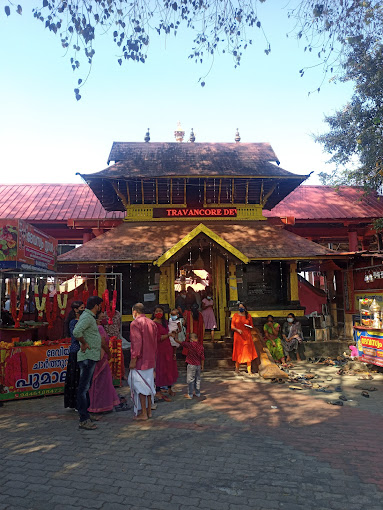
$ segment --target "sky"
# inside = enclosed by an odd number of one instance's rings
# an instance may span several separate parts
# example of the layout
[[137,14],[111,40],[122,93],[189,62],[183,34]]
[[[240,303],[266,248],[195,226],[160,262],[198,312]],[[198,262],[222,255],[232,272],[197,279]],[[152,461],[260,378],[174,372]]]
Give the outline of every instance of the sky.
[[146,64],[128,63],[119,67],[117,51],[109,35],[102,36],[96,44],[96,55],[89,79],[81,90],[82,100],[76,101],[73,91],[79,78],[84,76],[85,72],[74,74],[60,44],[60,38],[47,31],[41,22],[35,20],[26,5],[34,4],[33,0],[24,3],[23,16],[13,14],[7,18],[0,4],[0,171],[2,183],[82,182],[75,172],[92,173],[105,169],[113,141],[128,142],[142,142],[149,126],[152,142],[173,142],[178,120],[186,132],[185,140],[193,127],[197,142],[233,142],[238,127],[242,142],[267,142],[271,144],[283,168],[297,174],[314,174],[306,183],[319,184],[317,173],[333,169],[326,162],[329,158],[311,136],[328,131],[323,116],[330,115],[343,106],[351,96],[352,85],[324,82],[319,93],[307,94],[320,86],[323,78],[320,67],[309,71],[301,78],[298,72],[303,66],[318,64],[317,56],[302,52],[305,44],[285,35],[292,27],[287,18],[284,0],[268,1],[260,5],[259,16],[272,48],[270,55],[264,53],[265,43],[260,29],[254,28],[253,43],[244,54],[241,66],[236,69],[229,55],[216,55],[212,68],[204,80],[206,84],[202,89],[198,81],[210,68],[210,64],[198,65],[188,58],[192,44],[192,34],[185,31],[174,37],[160,38],[153,36]]

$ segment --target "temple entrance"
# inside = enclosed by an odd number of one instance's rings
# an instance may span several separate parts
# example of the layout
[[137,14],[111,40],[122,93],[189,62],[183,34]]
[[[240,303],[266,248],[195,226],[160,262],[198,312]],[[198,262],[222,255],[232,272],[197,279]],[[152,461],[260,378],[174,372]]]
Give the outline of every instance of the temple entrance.
[[[182,254],[178,260],[174,263],[174,299],[175,305],[183,310],[192,308],[193,303],[196,303],[200,312],[202,311],[202,303],[204,298],[210,297],[213,301],[213,310],[217,328],[214,334],[214,339],[218,340],[225,334],[226,310],[228,305],[226,283],[226,272],[227,270],[225,260],[211,244],[204,248],[201,242],[196,246],[188,246],[189,251]],[[211,340],[211,335],[209,330],[205,332],[205,340]]]
[[[226,334],[226,319],[229,315],[229,303],[236,303],[238,299],[237,286],[237,278],[235,272],[236,264],[248,263],[249,259],[235,247],[211,230],[205,224],[199,224],[154,262],[161,270],[159,289],[160,303],[169,303],[172,308],[181,292],[189,288],[199,296],[194,299],[190,299],[190,303],[193,301],[202,302],[200,292],[209,289],[214,304],[213,308],[217,324],[217,330],[215,338],[220,338]],[[209,338],[205,334],[205,339]]]

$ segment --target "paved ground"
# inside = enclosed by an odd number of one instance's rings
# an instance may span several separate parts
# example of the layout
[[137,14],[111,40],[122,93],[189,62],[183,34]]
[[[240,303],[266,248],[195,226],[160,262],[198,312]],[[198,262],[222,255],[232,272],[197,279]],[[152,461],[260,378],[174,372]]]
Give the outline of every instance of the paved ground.
[[[322,377],[332,375],[331,387],[341,384],[343,393],[352,400],[340,408],[326,404],[329,396],[312,390],[292,391],[285,385],[272,384],[257,379],[239,378],[228,372],[208,372],[204,374],[203,385],[204,401],[183,399],[183,374],[180,375],[179,393],[172,403],[160,403],[153,419],[143,425],[133,422],[131,412],[113,413],[104,416],[97,431],[79,431],[75,413],[62,408],[62,396],[7,403],[0,410],[0,509],[66,510],[95,509],[109,510],[144,509],[184,510],[199,509],[237,510],[243,509],[324,510],[383,510],[383,374],[378,374],[370,383],[379,389],[367,399],[360,396],[360,390],[355,389],[356,377],[336,375],[336,368],[310,365]],[[303,372],[306,365],[302,362],[296,372]]]

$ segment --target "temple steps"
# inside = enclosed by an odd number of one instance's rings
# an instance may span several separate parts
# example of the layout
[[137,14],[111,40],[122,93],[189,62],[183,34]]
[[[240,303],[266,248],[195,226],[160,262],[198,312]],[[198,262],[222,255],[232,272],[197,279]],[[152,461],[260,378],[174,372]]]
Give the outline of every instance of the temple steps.
[[[233,340],[231,337],[225,337],[214,343],[210,341],[204,341],[205,359],[205,368],[208,369],[218,368],[223,369],[231,369],[235,366],[232,360]],[[182,353],[182,349],[181,348],[177,350],[177,365],[179,369],[185,368],[185,357]]]

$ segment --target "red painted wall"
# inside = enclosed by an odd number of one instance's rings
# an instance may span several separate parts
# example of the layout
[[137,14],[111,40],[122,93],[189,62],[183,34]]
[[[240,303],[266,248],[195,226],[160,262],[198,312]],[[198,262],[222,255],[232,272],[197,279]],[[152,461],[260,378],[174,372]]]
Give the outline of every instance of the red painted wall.
[[322,314],[322,304],[325,304],[327,300],[326,295],[323,291],[313,286],[303,278],[299,277],[298,284],[298,292],[300,304],[306,308],[305,315],[308,315],[315,311]]

